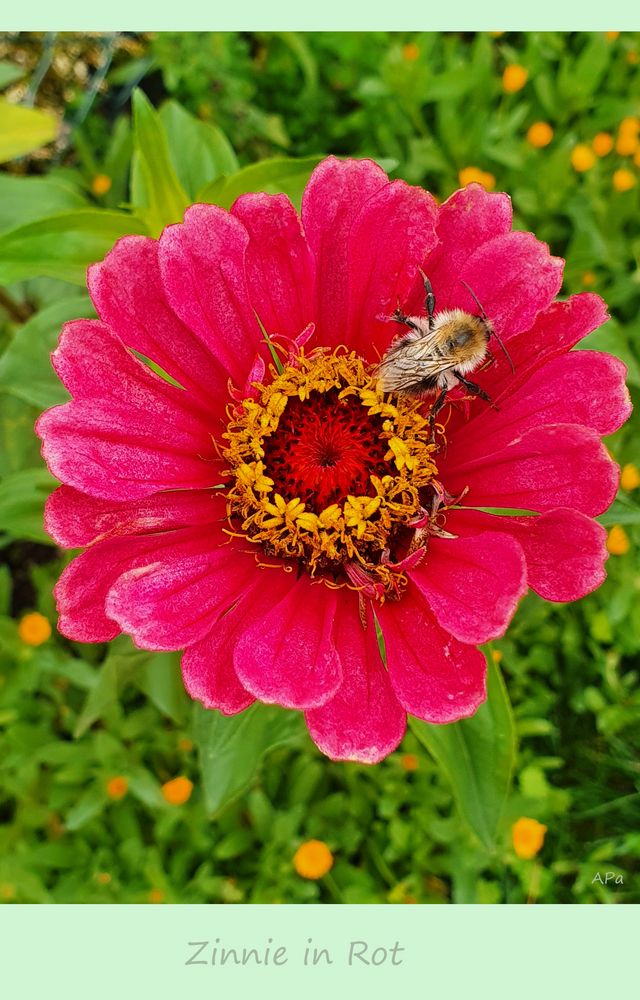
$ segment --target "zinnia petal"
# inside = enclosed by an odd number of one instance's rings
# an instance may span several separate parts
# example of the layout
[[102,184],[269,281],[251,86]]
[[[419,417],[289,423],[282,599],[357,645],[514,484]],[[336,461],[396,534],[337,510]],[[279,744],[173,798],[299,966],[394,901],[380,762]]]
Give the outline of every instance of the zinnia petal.
[[590,516],[595,516],[606,510],[615,496],[619,479],[619,470],[594,431],[580,426],[563,424],[531,429],[493,453],[490,439],[468,455],[463,447],[450,447],[441,471],[452,494],[458,495],[468,488],[466,503],[473,506],[514,508],[524,510],[543,511],[563,507],[572,507]]
[[66,325],[52,358],[56,370],[75,399],[46,411],[38,420],[36,430],[43,441],[42,453],[52,473],[64,482],[97,497],[120,500],[146,496],[160,489],[213,486],[217,476],[212,466],[218,459],[212,444],[210,430],[193,411],[187,393],[162,380],[131,354],[108,328],[97,322],[80,320]]
[[606,545],[607,531],[596,522],[575,510],[565,509],[553,510],[534,517],[499,516],[469,509],[462,509],[451,512],[447,525],[453,533],[463,535],[478,534],[485,531],[502,532],[515,538],[523,550],[527,565],[527,577],[529,586],[545,599],[553,601],[572,601],[583,597],[598,587],[606,577],[604,565],[608,557]]
[[97,540],[118,535],[141,535],[198,524],[207,525],[225,519],[224,503],[219,495],[209,490],[189,490],[158,493],[140,500],[110,501],[92,497],[64,484],[51,494],[45,506],[45,528],[57,544],[66,548],[86,547]]
[[155,536],[156,546],[144,560],[139,560],[113,583],[106,598],[106,613],[125,631],[132,635],[137,645],[149,650],[173,650],[182,648],[204,637],[220,616],[240,597],[255,573],[255,564],[251,556],[241,551],[235,540],[228,545],[222,544],[220,533],[211,526],[207,534],[198,526],[178,533]]
[[551,256],[547,245],[539,241],[530,233],[513,232],[492,238],[467,259],[460,272],[458,284],[453,286],[447,307],[459,307],[472,312],[478,309],[474,300],[461,281],[465,282],[473,292],[501,337],[508,338],[531,327],[537,315],[548,307],[560,290],[563,272],[563,260]]
[[[512,217],[511,199],[507,195],[488,193],[480,184],[474,183],[454,193],[439,209],[437,228],[439,244],[425,263],[425,268],[444,305],[451,301],[454,290],[458,290],[460,275],[468,258],[486,242],[511,231]],[[411,305],[422,305],[423,295],[418,294],[419,300]]]
[[632,410],[629,393],[625,385],[626,367],[622,362],[608,354],[588,351],[575,351],[552,360],[534,374],[519,390],[501,401],[499,410],[486,409],[484,413],[479,412],[464,428],[464,451],[472,453],[485,447],[488,439],[493,449],[497,450],[529,430],[551,424],[577,424],[591,428],[601,435],[611,434],[627,420]]
[[392,608],[387,602],[377,610],[385,640],[387,664],[390,679],[399,701],[410,714],[432,723],[447,723],[471,716],[486,698],[486,662],[482,653],[474,647],[461,643],[439,626],[425,601],[414,587],[410,586],[400,602]]
[[427,601],[440,625],[464,643],[482,643],[504,634],[520,599],[527,590],[526,566],[522,549],[515,539],[490,531],[474,537],[453,539],[433,538],[429,541],[427,556],[423,563],[407,572],[413,583]]
[[306,240],[299,217],[286,195],[246,194],[237,199],[230,212],[241,221],[249,235],[246,257],[246,269],[249,294],[254,308],[267,332],[295,338],[314,320],[314,261]]
[[246,279],[245,256],[250,236],[237,218],[214,205],[194,205],[185,212],[184,223],[168,226],[161,235],[159,249],[160,266],[165,294],[174,312],[207,346],[211,353],[226,370],[235,384],[242,387],[257,351],[264,343],[253,309]]
[[335,634],[336,592],[323,587],[314,587],[305,575],[290,585],[282,597],[276,592],[274,604],[267,613],[252,617],[235,647],[234,664],[241,683],[259,699],[268,703],[277,703],[289,708],[308,709],[324,704],[335,694],[341,683],[343,674]]
[[372,764],[384,758],[397,747],[403,737],[406,725],[406,715],[395,694],[380,656],[374,622],[370,609],[367,613],[367,628],[363,628],[358,615],[355,595],[349,595],[349,600],[338,601],[335,634],[341,657],[344,678],[336,694],[321,707],[308,710],[305,715],[311,737],[321,750],[333,760],[349,760]]
[[349,303],[350,275],[348,265],[348,242],[353,225],[365,204],[375,193],[389,184],[386,173],[371,160],[353,160],[341,161],[334,157],[327,157],[313,172],[305,190],[302,202],[302,220],[307,239],[315,258],[316,267],[315,320],[318,343],[333,345],[343,342]]
[[142,236],[130,236],[120,239],[105,259],[89,268],[87,281],[92,300],[101,319],[114,330],[126,345],[153,361],[199,400],[205,412],[222,412],[228,374],[224,366],[218,362],[210,347],[178,318],[168,304],[163,288],[158,259],[158,241]]

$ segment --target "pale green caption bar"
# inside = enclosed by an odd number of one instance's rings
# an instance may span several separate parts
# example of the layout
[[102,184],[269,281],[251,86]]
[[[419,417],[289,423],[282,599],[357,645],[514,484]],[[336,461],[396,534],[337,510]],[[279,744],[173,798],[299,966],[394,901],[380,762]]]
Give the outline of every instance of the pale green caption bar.
[[149,997],[155,1000],[225,997],[288,998],[397,997],[474,998],[490,996],[495,1000],[535,1000],[566,995],[586,1000],[619,995],[636,981],[637,907],[560,906],[502,907],[388,906],[30,906],[5,906],[0,912],[0,948],[3,994],[17,997],[60,996],[68,1000]]

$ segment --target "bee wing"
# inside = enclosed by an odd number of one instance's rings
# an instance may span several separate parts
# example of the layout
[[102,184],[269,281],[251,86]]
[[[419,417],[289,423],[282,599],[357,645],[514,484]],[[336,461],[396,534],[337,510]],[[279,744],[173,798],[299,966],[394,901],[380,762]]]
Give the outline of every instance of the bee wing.
[[407,371],[414,371],[419,370],[427,376],[439,374],[456,366],[457,360],[453,355],[445,355],[435,349],[435,337],[424,337],[419,339],[399,345],[397,350],[390,352],[388,356],[383,359],[383,364],[387,360],[400,370]]

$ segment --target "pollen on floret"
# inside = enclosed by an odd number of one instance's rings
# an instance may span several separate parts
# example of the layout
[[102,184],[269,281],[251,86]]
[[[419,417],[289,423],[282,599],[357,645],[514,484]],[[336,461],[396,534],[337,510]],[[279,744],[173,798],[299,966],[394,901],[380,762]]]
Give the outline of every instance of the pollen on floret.
[[112,179],[107,175],[99,173],[92,178],[91,185],[91,190],[93,194],[99,197],[108,193],[112,186]]
[[626,192],[632,189],[636,184],[636,177],[631,171],[625,168],[621,168],[613,172],[612,181],[614,189],[618,192]]
[[543,148],[550,144],[554,136],[553,128],[548,123],[540,121],[532,124],[527,131],[527,140],[530,145],[535,148]]
[[640,486],[640,472],[635,464],[629,463],[622,468],[620,483],[620,487],[624,490],[628,492],[635,490]]
[[33,646],[40,646],[50,638],[52,633],[51,626],[47,618],[38,612],[33,612],[27,614],[22,617],[18,625],[18,633],[19,637],[25,644]]
[[495,187],[496,183],[496,179],[494,175],[475,166],[463,167],[459,172],[459,182],[462,188],[472,183],[479,183],[488,191],[492,191]]
[[592,148],[595,154],[599,157],[603,157],[608,155],[612,151],[614,144],[613,136],[609,133],[603,131],[596,134],[592,141]]
[[186,776],[179,776],[164,783],[161,788],[161,792],[166,802],[171,805],[181,805],[186,803],[191,796],[194,787],[192,782]]
[[595,155],[592,149],[585,144],[580,143],[575,146],[571,152],[571,166],[579,173],[585,172],[591,169],[594,165],[596,161]]
[[332,867],[334,860],[333,855],[327,844],[320,840],[312,839],[302,844],[295,853],[293,859],[293,866],[298,875],[304,878],[312,880],[318,880],[328,873]]
[[612,555],[621,556],[627,554],[630,548],[630,542],[627,534],[623,527],[619,525],[613,525],[609,531],[607,537],[606,545],[608,552]]
[[536,856],[543,847],[547,827],[534,819],[526,817],[521,817],[512,825],[512,840],[514,849],[517,856],[523,859],[530,859]]
[[123,776],[114,776],[107,781],[106,788],[106,792],[108,797],[114,800],[120,800],[127,794],[128,788],[128,779]]
[[502,84],[503,88],[506,93],[514,93],[520,91],[525,85],[528,79],[528,70],[524,67],[518,64],[510,64],[504,69],[502,77]]

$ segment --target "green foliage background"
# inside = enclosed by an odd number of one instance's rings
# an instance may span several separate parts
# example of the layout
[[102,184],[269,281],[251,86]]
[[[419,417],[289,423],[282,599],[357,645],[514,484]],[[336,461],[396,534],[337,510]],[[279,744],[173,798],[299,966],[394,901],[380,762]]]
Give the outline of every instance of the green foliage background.
[[[625,527],[630,551],[609,560],[609,578],[599,591],[572,607],[525,598],[507,635],[488,652],[500,665],[513,707],[513,718],[493,666],[491,710],[462,730],[434,733],[415,725],[399,751],[374,768],[332,764],[316,751],[296,714],[258,707],[232,721],[192,705],[181,688],[177,655],[143,653],[122,638],[106,647],[80,646],[55,635],[36,648],[19,639],[18,620],[33,609],[55,622],[52,587],[68,557],[56,550],[42,530],[42,505],[54,482],[42,466],[32,424],[39,411],[66,398],[48,362],[62,322],[93,312],[84,288],[85,269],[126,232],[158,233],[196,199],[228,206],[244,190],[285,191],[297,202],[313,165],[323,153],[374,157],[395,175],[446,197],[459,185],[459,171],[472,165],[495,176],[496,188],[512,194],[517,227],[532,230],[567,260],[564,294],[594,287],[609,303],[613,318],[584,345],[610,351],[626,361],[633,398],[640,392],[640,279],[639,184],[624,192],[614,189],[613,171],[627,168],[638,181],[638,164],[614,151],[580,174],[571,165],[571,150],[640,113],[640,36],[593,34],[165,34],[154,36],[0,35],[0,274],[0,902],[640,902],[640,694],[638,690],[640,508],[637,491],[622,492],[603,523]],[[292,867],[293,852],[308,838],[324,839],[336,856],[333,871],[319,882],[301,880]],[[544,849],[535,861],[518,859],[510,843],[511,824],[524,815],[548,826]],[[640,465],[637,413],[608,444],[618,461]],[[194,792],[184,805],[168,805],[160,786],[179,774],[192,778]],[[504,93],[500,76],[509,63],[525,66],[529,79],[518,93]],[[554,127],[553,141],[542,150],[527,143],[527,129],[539,120]],[[127,795],[110,800],[105,785],[116,774],[128,778]],[[456,770],[455,745],[470,748],[471,769]],[[623,886],[593,881],[608,871],[623,874]],[[512,787],[503,806],[516,735],[517,747]]]

